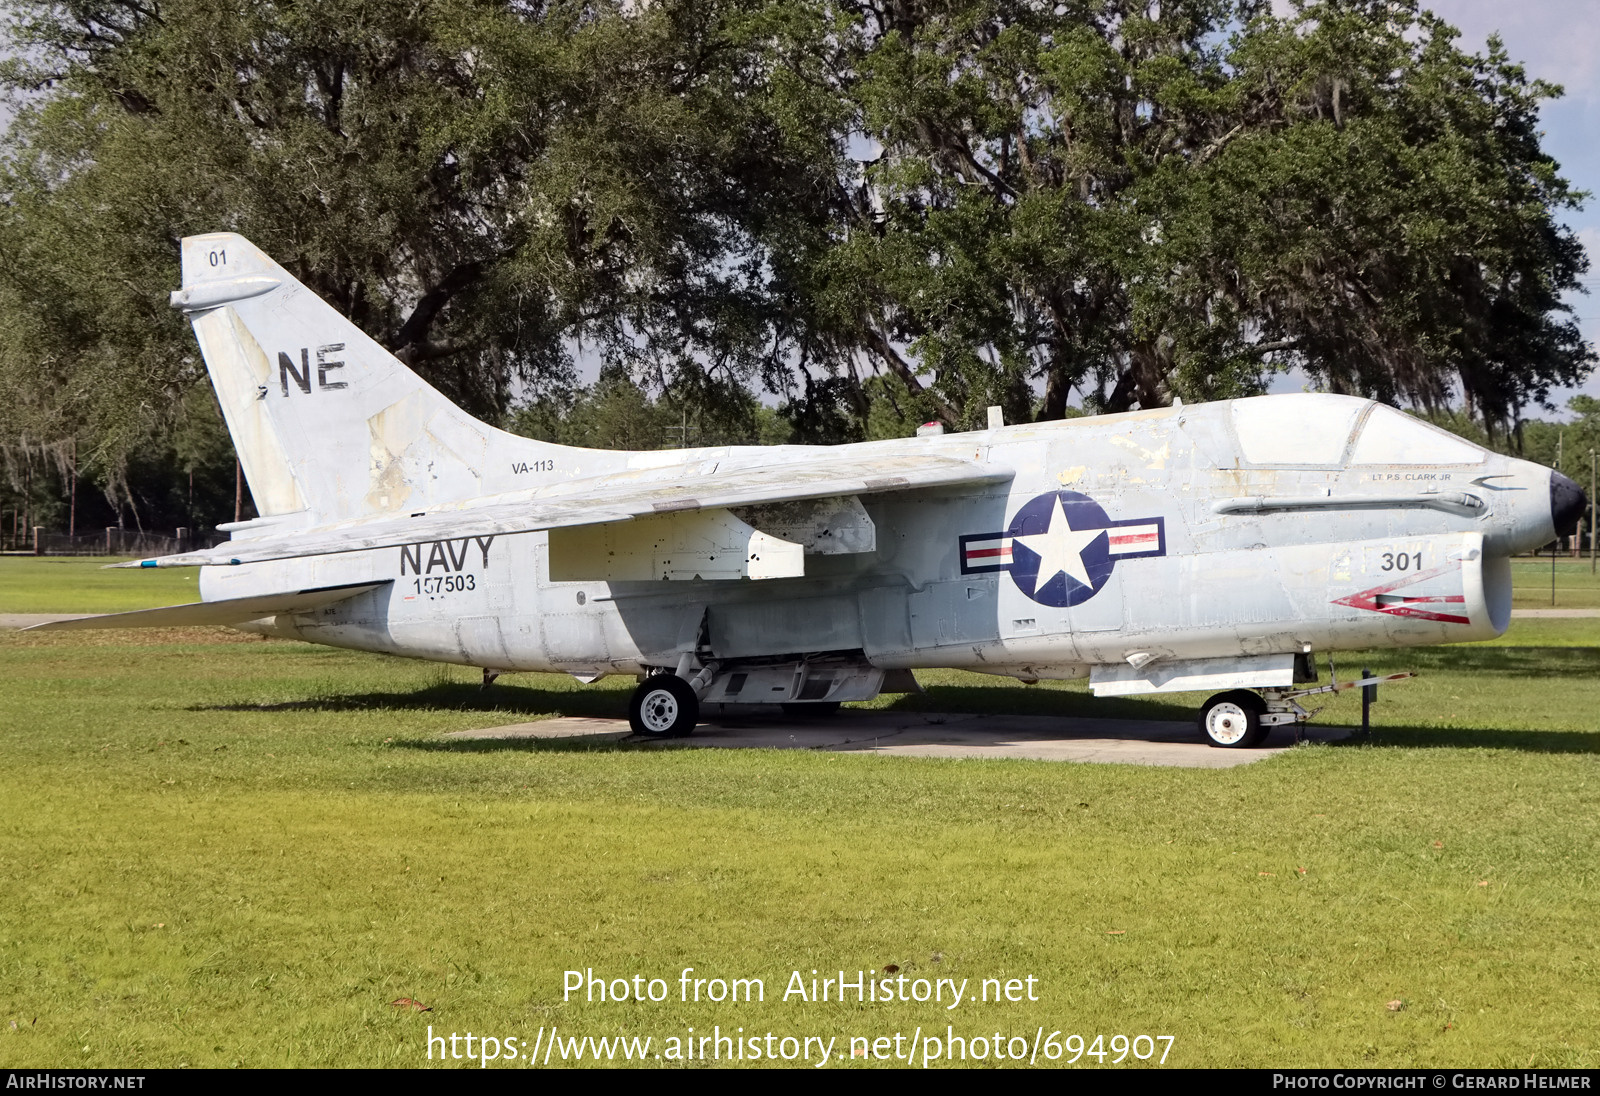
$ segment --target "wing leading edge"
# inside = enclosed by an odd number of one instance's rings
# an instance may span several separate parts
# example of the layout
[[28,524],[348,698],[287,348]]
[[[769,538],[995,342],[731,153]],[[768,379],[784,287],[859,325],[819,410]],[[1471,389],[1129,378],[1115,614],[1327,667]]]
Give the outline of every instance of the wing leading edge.
[[160,567],[230,565],[353,552],[452,538],[499,535],[626,521],[642,516],[849,495],[867,495],[933,487],[972,486],[1010,481],[1014,471],[959,458],[920,455],[873,459],[867,468],[859,455],[827,454],[803,466],[768,464],[715,469],[696,475],[682,468],[622,472],[571,481],[509,500],[505,496],[426,513],[228,543],[210,551],[180,554],[113,565],[119,567]]

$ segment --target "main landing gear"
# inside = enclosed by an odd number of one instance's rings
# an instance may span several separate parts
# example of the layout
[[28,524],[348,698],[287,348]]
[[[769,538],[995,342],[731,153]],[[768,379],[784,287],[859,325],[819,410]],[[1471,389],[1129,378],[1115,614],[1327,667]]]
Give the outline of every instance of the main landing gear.
[[691,733],[699,718],[699,702],[693,687],[682,678],[670,673],[659,673],[649,677],[635,689],[629,704],[629,724],[635,734],[655,738],[686,737]]

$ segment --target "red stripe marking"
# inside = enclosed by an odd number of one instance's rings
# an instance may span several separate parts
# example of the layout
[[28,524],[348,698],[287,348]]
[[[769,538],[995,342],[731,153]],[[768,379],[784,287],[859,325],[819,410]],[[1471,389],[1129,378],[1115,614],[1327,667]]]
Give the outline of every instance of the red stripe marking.
[[1464,624],[1471,624],[1468,617],[1449,614],[1436,613],[1402,606],[1394,606],[1375,610],[1390,615],[1441,622]]
[[1399,577],[1387,583],[1333,601],[1333,603],[1394,616],[1458,624],[1471,624],[1470,618],[1458,615],[1438,613],[1410,607],[1409,602],[1440,602],[1464,604],[1464,595],[1406,596],[1401,604],[1379,605],[1376,598],[1400,587],[1429,579],[1459,568],[1459,557],[1449,559],[1443,564],[1429,570]]

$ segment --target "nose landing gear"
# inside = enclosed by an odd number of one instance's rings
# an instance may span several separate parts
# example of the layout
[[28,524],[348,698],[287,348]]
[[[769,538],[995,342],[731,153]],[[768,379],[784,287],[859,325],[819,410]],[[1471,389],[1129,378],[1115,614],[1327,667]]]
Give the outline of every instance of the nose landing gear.
[[1201,709],[1199,717],[1200,728],[1210,745],[1222,748],[1248,749],[1258,745],[1268,732],[1261,720],[1268,707],[1260,695],[1247,690],[1233,690],[1212,696]]
[[1261,745],[1273,726],[1291,724],[1298,726],[1305,723],[1318,709],[1308,711],[1295,702],[1300,698],[1354,688],[1373,689],[1378,685],[1407,679],[1416,676],[1411,671],[1344,682],[1334,681],[1327,685],[1306,689],[1266,688],[1259,693],[1242,689],[1220,693],[1211,697],[1200,710],[1198,724],[1209,745],[1221,748],[1246,749]]

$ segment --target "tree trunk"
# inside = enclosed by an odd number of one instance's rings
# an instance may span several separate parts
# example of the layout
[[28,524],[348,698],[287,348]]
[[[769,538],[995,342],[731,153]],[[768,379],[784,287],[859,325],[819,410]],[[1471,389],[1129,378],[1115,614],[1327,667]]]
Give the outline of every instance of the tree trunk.
[[1135,403],[1145,409],[1169,405],[1170,401],[1161,384],[1164,372],[1159,353],[1145,346],[1132,349],[1105,408],[1108,413],[1125,412],[1132,409]]
[[1046,384],[1043,403],[1037,421],[1052,421],[1064,418],[1070,386],[1066,381],[1064,365],[1058,356],[1053,356]]

